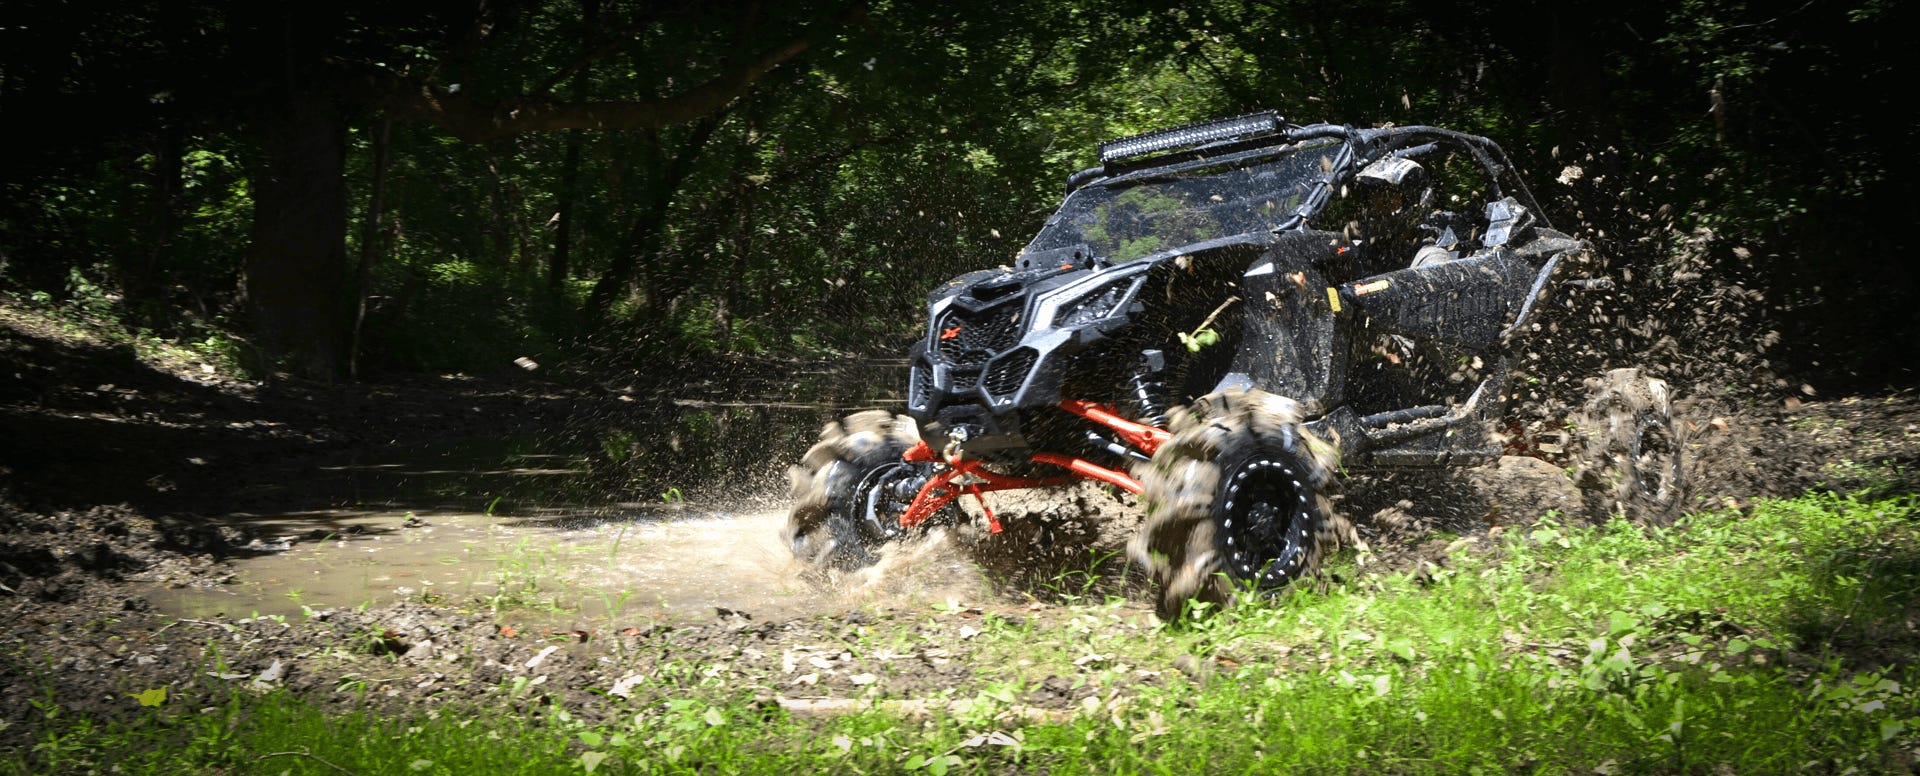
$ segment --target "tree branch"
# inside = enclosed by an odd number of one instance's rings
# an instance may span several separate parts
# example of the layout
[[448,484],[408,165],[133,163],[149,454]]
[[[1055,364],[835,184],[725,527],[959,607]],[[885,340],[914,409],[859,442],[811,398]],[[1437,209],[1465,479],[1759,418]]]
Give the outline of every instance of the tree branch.
[[[427,122],[466,142],[479,143],[519,133],[571,129],[653,129],[682,124],[715,114],[748,91],[771,71],[811,49],[812,42],[804,36],[764,51],[749,62],[679,94],[661,99],[582,101],[560,101],[540,94],[484,104],[457,92],[435,89],[432,84],[383,71],[363,75],[350,91],[398,119]],[[842,24],[864,18],[865,8],[858,5],[834,19]]]
[[572,129],[654,129],[685,123],[717,112],[747,91],[774,68],[806,51],[811,44],[805,39],[797,39],[765,52],[752,62],[680,94],[657,100],[567,102],[546,98],[529,97],[495,103],[482,103],[458,94],[433,89],[429,84],[404,82],[394,77],[370,77],[365,84],[371,102],[397,119],[427,122],[466,142],[477,143],[526,132]]

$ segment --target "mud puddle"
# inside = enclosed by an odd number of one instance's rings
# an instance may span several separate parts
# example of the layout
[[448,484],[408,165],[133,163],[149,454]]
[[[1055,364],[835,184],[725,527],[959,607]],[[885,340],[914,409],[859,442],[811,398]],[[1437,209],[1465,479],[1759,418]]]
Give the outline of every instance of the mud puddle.
[[603,626],[611,621],[711,618],[715,607],[758,613],[799,614],[831,604],[829,597],[801,582],[777,533],[784,514],[767,507],[747,513],[685,508],[654,510],[626,517],[566,515],[506,516],[476,512],[338,512],[278,518],[276,524],[295,532],[255,544],[257,555],[233,560],[230,574],[220,586],[150,589],[142,593],[159,610],[188,617],[281,615],[415,600],[473,610],[518,611],[570,627]]
[[785,619],[879,603],[892,605],[980,599],[989,587],[964,554],[940,537],[896,551],[877,567],[831,581],[806,578],[779,536],[785,513],[770,501],[746,506],[745,511],[709,510],[694,506],[654,509],[628,517],[505,517],[480,513],[338,513],[310,516],[317,526],[298,536],[259,544],[260,554],[231,561],[231,572],[220,585],[184,587],[149,586],[139,592],[160,612],[191,618],[285,616],[410,601],[497,614],[562,630],[601,631],[651,623],[709,620],[722,613],[741,612],[758,619]]
[[[286,468],[273,484],[236,491],[236,511],[218,519],[255,537],[209,585],[148,584],[137,592],[162,613],[191,618],[285,616],[411,601],[501,615],[522,623],[594,631],[660,622],[712,619],[722,610],[768,619],[844,610],[864,603],[977,596],[984,587],[976,571],[940,540],[899,552],[897,561],[839,580],[807,579],[780,537],[787,504],[772,492],[717,501],[670,490],[645,501],[617,501],[597,484],[587,459],[550,440],[528,437],[464,442],[458,445],[392,450],[362,458]],[[680,459],[697,458],[701,451],[682,444]]]

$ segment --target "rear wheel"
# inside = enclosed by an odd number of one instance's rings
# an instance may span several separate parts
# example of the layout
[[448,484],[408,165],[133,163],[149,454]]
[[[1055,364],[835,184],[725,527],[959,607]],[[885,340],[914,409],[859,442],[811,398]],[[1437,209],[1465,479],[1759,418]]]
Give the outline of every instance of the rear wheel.
[[1589,400],[1575,420],[1579,441],[1579,482],[1594,510],[1603,515],[1622,515],[1635,522],[1661,524],[1671,522],[1685,506],[1687,489],[1683,471],[1683,443],[1673,417],[1670,390],[1664,381],[1646,377],[1637,368],[1614,369],[1601,378],[1588,380]]
[[1312,436],[1301,423],[1296,403],[1261,391],[1233,391],[1208,395],[1175,417],[1172,436],[1138,472],[1148,513],[1143,529],[1129,545],[1130,556],[1150,570],[1158,585],[1157,610],[1163,621],[1179,617],[1189,599],[1225,604],[1237,591],[1270,592],[1315,572],[1323,552],[1338,542],[1336,519],[1326,496],[1338,461],[1332,448]]
[[878,549],[904,532],[898,521],[933,470],[931,464],[907,462],[901,456],[920,441],[913,419],[876,410],[857,413],[828,424],[797,466],[790,469],[792,507],[783,534],[795,556],[818,570],[854,570],[878,562]]

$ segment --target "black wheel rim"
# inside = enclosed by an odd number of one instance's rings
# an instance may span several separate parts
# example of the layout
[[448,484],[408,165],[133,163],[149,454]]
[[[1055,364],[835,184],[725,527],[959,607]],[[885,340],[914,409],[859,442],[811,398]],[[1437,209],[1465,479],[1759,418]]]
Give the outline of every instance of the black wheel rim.
[[1301,481],[1301,475],[1283,459],[1259,456],[1232,470],[1223,489],[1221,523],[1227,570],[1232,577],[1262,589],[1284,585],[1299,572],[1307,539],[1311,506],[1310,489]]
[[907,510],[926,479],[922,466],[904,462],[879,466],[866,474],[854,491],[853,514],[867,540],[877,543],[897,538],[904,530],[898,519]]

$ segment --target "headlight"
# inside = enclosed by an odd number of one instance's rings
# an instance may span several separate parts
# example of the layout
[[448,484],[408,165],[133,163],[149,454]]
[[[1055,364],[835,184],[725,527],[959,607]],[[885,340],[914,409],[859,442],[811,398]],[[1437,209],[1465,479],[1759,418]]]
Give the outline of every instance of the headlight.
[[1106,286],[1061,307],[1056,314],[1055,327],[1075,327],[1087,325],[1106,317],[1120,304],[1131,284],[1114,283]]
[[1131,299],[1144,277],[1144,272],[1136,271],[1122,275],[1110,274],[1090,278],[1086,281],[1062,288],[1040,299],[1036,307],[1034,329],[1082,327],[1104,319],[1117,311]]

